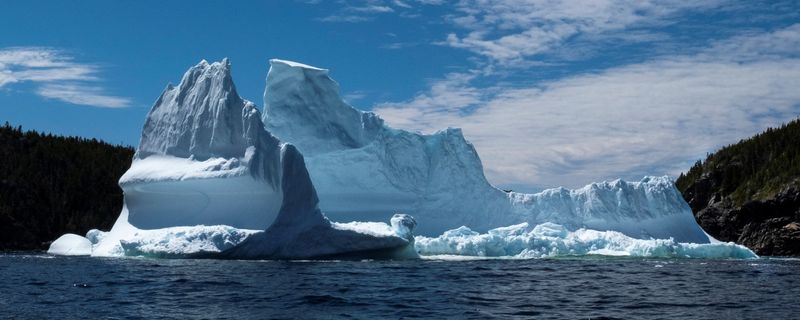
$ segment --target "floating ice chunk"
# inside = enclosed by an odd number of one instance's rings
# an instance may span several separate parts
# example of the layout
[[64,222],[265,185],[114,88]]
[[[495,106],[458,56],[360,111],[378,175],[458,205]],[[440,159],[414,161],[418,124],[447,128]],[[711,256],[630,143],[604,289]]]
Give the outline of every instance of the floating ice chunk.
[[47,252],[51,254],[58,255],[79,256],[92,254],[92,244],[90,240],[79,235],[69,233],[61,236],[51,244]]
[[453,255],[489,257],[539,258],[566,256],[595,255],[677,258],[758,258],[753,252],[745,247],[731,243],[681,243],[671,239],[636,239],[615,231],[601,231],[585,229],[570,231],[558,224],[548,223],[538,225],[528,232],[526,223],[494,229],[482,234],[463,227],[448,231],[436,238],[416,236],[415,247],[418,253],[424,256],[439,255]]

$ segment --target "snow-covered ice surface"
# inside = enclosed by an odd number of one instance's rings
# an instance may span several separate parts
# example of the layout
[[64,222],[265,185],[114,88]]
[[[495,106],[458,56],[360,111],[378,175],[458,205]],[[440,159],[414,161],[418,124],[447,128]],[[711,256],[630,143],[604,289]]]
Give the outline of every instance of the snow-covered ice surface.
[[569,231],[563,226],[552,223],[546,223],[530,228],[527,223],[489,230],[487,233],[479,233],[464,227],[450,230],[435,238],[416,236],[416,249],[422,256],[439,256],[451,260],[455,257],[495,257],[518,258],[545,258],[571,256],[594,255],[673,258],[758,258],[753,252],[745,247],[732,243],[683,243],[670,239],[635,239],[615,231],[601,231],[585,229]]
[[190,257],[219,257],[241,259],[279,258],[292,259],[334,256],[414,258],[412,223],[389,226],[385,223],[351,224],[342,227],[329,221],[318,208],[318,199],[301,154],[293,145],[282,143],[264,129],[260,113],[254,104],[239,97],[232,80],[229,60],[209,64],[205,60],[186,72],[178,86],[169,85],[148,114],[142,133],[141,141],[131,167],[121,178],[119,182],[124,191],[125,205],[111,231],[90,230],[85,237],[67,234],[54,243],[50,251],[55,254],[90,254],[96,256],[141,256],[175,258]]
[[691,211],[668,177],[646,177],[640,182],[615,181],[591,184],[583,188],[572,190],[557,188],[534,194],[506,193],[492,186],[485,178],[481,161],[475,149],[464,137],[460,129],[449,128],[429,135],[390,128],[377,114],[357,110],[342,100],[337,83],[329,77],[328,70],[282,60],[272,60],[264,96],[264,122],[268,130],[284,141],[295,144],[306,157],[306,162],[320,197],[320,206],[330,218],[340,221],[384,221],[395,212],[403,212],[413,215],[420,224],[415,233],[427,236],[435,236],[464,225],[482,233],[494,228],[526,222],[532,225],[548,222],[560,223],[571,230],[582,228],[618,231],[635,238],[672,238],[682,242],[708,243],[709,239],[693,219]]

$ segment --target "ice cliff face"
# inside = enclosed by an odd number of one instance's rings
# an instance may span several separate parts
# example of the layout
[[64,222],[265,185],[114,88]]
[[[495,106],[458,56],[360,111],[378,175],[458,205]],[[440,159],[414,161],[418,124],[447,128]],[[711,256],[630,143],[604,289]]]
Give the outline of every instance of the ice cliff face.
[[582,227],[619,231],[636,238],[672,238],[684,242],[709,242],[708,237],[694,221],[690,210],[668,178],[646,178],[639,182],[617,181],[593,184],[577,190],[558,188],[535,194],[506,193],[494,187],[486,180],[478,153],[458,129],[448,129],[429,135],[390,128],[374,113],[360,111],[345,103],[339,95],[337,83],[330,78],[327,70],[282,60],[272,60],[264,96],[264,123],[267,129],[281,139],[295,144],[305,155],[309,171],[319,194],[321,207],[330,217],[343,221],[366,220],[384,220],[396,210],[412,214],[419,222],[418,234],[433,236],[464,225],[480,232],[524,222],[534,225],[546,222],[556,222],[574,230]]
[[670,178],[665,177],[646,177],[638,182],[629,182],[618,180],[609,182],[593,183],[582,188],[573,190],[562,188],[551,189],[535,194],[510,193],[509,197],[515,211],[519,214],[526,217],[526,221],[537,224],[548,222],[557,223],[574,230],[581,228],[600,230],[611,230],[621,232],[631,237],[642,239],[664,239],[673,238],[681,242],[704,243],[708,242],[708,237],[694,220],[691,210],[686,203]]
[[[390,217],[395,212],[411,213],[419,222],[418,232],[425,234],[436,234],[461,225],[485,225],[488,218],[494,216],[493,227],[511,223],[501,212],[509,212],[510,207],[505,194],[489,185],[484,176],[482,165],[473,146],[465,140],[460,129],[447,129],[431,135],[425,135],[389,128],[375,113],[359,111],[346,103],[339,97],[338,84],[329,77],[327,70],[282,60],[272,60],[264,97],[265,103],[264,122],[267,129],[283,140],[293,142],[306,157],[308,167],[320,197],[321,209],[334,219],[345,221],[366,221]],[[483,203],[475,208],[477,202]]]
[[264,128],[260,113],[254,104],[239,97],[231,77],[228,59],[214,63],[203,61],[186,72],[178,86],[168,86],[147,115],[140,144],[131,167],[118,182],[124,191],[125,205],[111,232],[91,230],[85,238],[75,235],[63,236],[51,246],[51,252],[59,254],[91,254],[97,256],[141,255],[159,257],[185,257],[272,258],[292,259],[337,256],[410,258],[415,256],[411,223],[390,226],[384,223],[341,225],[330,222],[318,208],[318,198],[301,154],[292,144],[282,144]]
[[368,144],[384,129],[383,120],[371,113],[362,112],[351,107],[340,99],[338,84],[328,76],[328,70],[317,68],[294,62],[273,59],[267,78],[267,87],[264,98],[266,105],[264,119],[271,119],[265,123],[268,131],[280,132],[283,139],[301,147],[301,150],[308,150],[308,156],[339,150],[363,147]]

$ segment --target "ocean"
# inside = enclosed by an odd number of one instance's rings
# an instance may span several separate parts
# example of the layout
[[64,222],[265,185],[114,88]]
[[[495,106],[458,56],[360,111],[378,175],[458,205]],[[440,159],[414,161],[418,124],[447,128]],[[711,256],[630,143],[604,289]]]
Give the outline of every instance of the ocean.
[[481,260],[450,258],[409,261],[245,261],[223,260],[164,260],[141,258],[60,257],[34,253],[0,254],[0,317],[12,319],[300,319],[393,319],[414,318],[437,319],[512,319],[516,318],[593,319],[800,319],[800,260],[773,258],[743,260],[655,259],[589,256],[547,259],[516,260],[506,259]]

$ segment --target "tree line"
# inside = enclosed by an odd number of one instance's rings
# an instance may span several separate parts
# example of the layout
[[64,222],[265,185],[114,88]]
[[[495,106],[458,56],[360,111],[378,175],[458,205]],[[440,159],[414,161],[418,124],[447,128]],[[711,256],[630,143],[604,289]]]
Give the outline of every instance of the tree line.
[[122,174],[130,167],[134,151],[130,146],[113,145],[96,139],[58,136],[32,131],[23,131],[21,126],[15,128],[7,122],[0,129],[0,250],[21,250],[46,249],[49,243],[64,233],[74,233],[83,235],[92,228],[107,230],[112,226],[122,207],[123,195],[117,183]]
[[742,140],[735,144],[726,146],[714,153],[708,155],[704,161],[698,160],[685,174],[681,174],[676,181],[676,186],[683,193],[702,177],[718,183],[720,195],[731,199],[736,206],[751,200],[763,200],[773,197],[789,184],[797,183],[800,176],[800,118],[776,128],[771,128],[750,138]]

